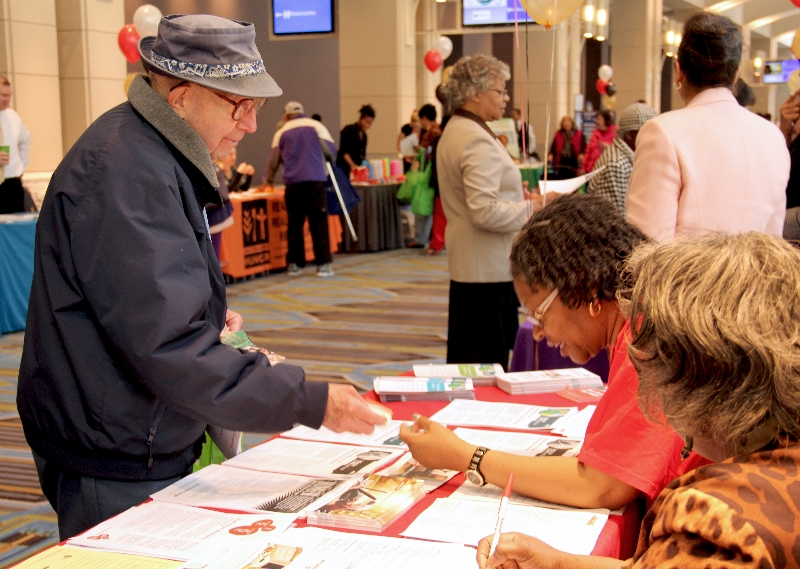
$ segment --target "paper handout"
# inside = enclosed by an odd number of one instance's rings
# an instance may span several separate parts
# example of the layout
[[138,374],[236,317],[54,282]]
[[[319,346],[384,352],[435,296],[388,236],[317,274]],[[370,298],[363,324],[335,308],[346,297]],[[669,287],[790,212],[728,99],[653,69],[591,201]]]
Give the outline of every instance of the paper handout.
[[284,569],[349,569],[352,565],[353,559],[348,557],[334,554],[323,554],[297,546],[290,546],[279,544],[249,544],[245,546],[232,541],[215,542],[179,569]]
[[325,427],[315,429],[301,425],[281,434],[281,437],[311,441],[326,442],[333,442],[367,446],[384,446],[394,448],[408,448],[399,437],[399,429],[404,421],[389,420],[385,425],[376,425],[372,434],[336,433]]
[[385,476],[395,476],[413,478],[424,481],[422,482],[426,492],[431,492],[445,483],[460,472],[451,470],[429,469],[414,459],[410,452],[385,469],[378,473]]
[[462,400],[455,400],[433,415],[430,419],[449,425],[507,428],[522,430],[547,430],[557,426],[557,421],[562,418],[578,411],[576,407],[549,407],[519,404]]
[[15,566],[16,569],[176,569],[183,564],[179,561],[100,551],[68,546],[56,546],[43,551]]
[[568,180],[549,180],[546,182],[540,179],[539,184],[540,193],[544,194],[548,192],[556,192],[564,194],[570,193],[576,191],[599,173],[607,167],[603,166],[591,172]]
[[582,440],[528,433],[497,431],[491,431],[458,427],[454,433],[471,444],[501,451],[528,456],[563,456],[568,457],[577,456],[582,444]]

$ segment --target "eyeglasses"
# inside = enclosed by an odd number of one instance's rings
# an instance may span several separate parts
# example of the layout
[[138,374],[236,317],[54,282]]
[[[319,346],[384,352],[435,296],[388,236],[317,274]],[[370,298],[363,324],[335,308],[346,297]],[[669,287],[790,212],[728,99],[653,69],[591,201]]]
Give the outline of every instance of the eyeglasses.
[[[209,91],[229,103],[234,107],[231,114],[231,118],[235,121],[241,121],[249,112],[254,110],[257,115],[268,99],[258,99],[244,98],[237,102],[215,90],[198,83],[193,83]],[[170,89],[170,91],[193,82],[187,81],[183,81]]]
[[508,91],[504,89],[505,90],[493,89],[488,89],[488,91],[493,91],[498,93],[504,98],[508,95]]
[[541,319],[558,294],[559,291],[556,287],[542,302],[534,311],[532,315],[529,315],[528,318],[535,326],[541,326]]

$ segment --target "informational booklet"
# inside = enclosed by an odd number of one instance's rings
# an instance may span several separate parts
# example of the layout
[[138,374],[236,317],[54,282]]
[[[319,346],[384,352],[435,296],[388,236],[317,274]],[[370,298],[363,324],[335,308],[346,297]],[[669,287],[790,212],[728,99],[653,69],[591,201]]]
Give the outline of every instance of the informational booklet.
[[455,400],[433,415],[430,419],[449,425],[507,428],[522,430],[551,430],[558,420],[572,413],[577,413],[577,407],[550,407],[508,403],[461,400]]
[[451,401],[455,399],[475,399],[474,390],[472,379],[466,378],[429,378],[407,377],[376,377],[373,381],[373,388],[382,402],[414,401]]
[[225,462],[224,465],[255,470],[321,477],[331,477],[348,478],[356,474],[371,473],[405,453],[404,449],[390,449],[386,447],[371,447],[296,440],[279,437],[256,446]]
[[569,400],[578,403],[594,403],[599,402],[602,397],[605,393],[605,387],[601,388],[589,388],[569,389],[565,389],[557,391],[556,394]]
[[14,569],[172,569],[182,568],[182,562],[158,558],[108,552],[68,546],[56,546],[40,552],[16,565]]
[[292,528],[281,536],[281,543],[306,547],[322,554],[335,553],[349,556],[355,559],[352,569],[477,569],[476,554],[475,549],[452,544],[434,543],[424,541],[338,532],[316,528]]
[[504,391],[512,395],[553,392],[565,388],[584,388],[588,387],[601,388],[603,384],[600,376],[583,368],[567,368],[561,369],[504,373],[497,376],[497,386]]
[[335,527],[366,531],[381,532],[406,512],[426,494],[421,480],[410,478],[368,474],[361,477],[340,495],[308,514],[307,523],[313,525]]
[[352,565],[354,560],[350,557],[331,553],[323,554],[303,547],[269,543],[265,546],[257,544],[243,544],[232,541],[223,541],[211,544],[201,553],[183,565],[179,569],[340,569],[349,569]]
[[269,543],[295,522],[296,515],[275,513],[263,514],[236,514],[153,501],[137,506],[103,522],[68,541],[71,545],[111,551],[186,561],[193,557],[213,540],[220,539]]
[[417,364],[412,366],[415,377],[431,378],[429,377],[450,378],[494,378],[499,374],[503,372],[503,368],[499,363],[487,364]]
[[[538,538],[551,546],[564,552],[581,555],[589,555],[594,548],[608,515],[591,512],[575,511],[566,511],[508,504],[502,528],[503,533],[518,532]],[[401,535],[421,539],[477,546],[480,539],[495,532],[499,503],[443,498],[439,498],[416,519]]]
[[471,444],[488,448],[526,456],[559,456],[572,457],[577,455],[582,445],[582,440],[528,433],[483,430],[459,427],[453,432],[461,438]]
[[590,421],[596,409],[596,405],[589,405],[578,412],[567,417],[554,426],[553,431],[554,433],[562,435],[566,437],[584,439]]
[[311,509],[327,501],[332,496],[340,492],[347,484],[347,480],[337,479],[314,478],[288,474],[280,474],[237,468],[224,465],[210,465],[151,495],[152,500],[194,506],[246,511],[256,513],[266,511],[298,514],[306,509]]
[[325,427],[316,430],[306,426],[299,425],[281,434],[281,437],[311,441],[344,443],[353,445],[368,446],[384,446],[394,448],[408,448],[399,436],[399,429],[405,423],[402,421],[392,420],[382,425],[376,425],[372,434],[337,433]]
[[430,469],[424,466],[414,459],[410,452],[391,465],[380,471],[380,475],[414,478],[422,481],[425,491],[429,493],[444,484],[460,472],[459,471],[449,470]]

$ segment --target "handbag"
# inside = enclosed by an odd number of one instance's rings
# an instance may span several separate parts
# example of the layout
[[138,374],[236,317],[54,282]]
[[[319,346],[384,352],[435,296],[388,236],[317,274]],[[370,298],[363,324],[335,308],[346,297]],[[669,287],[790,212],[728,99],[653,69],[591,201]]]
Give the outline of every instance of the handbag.
[[424,164],[421,168],[419,173],[421,174],[414,185],[411,203],[411,210],[415,215],[424,216],[429,216],[433,214],[434,194],[434,190],[430,185],[432,165],[432,161],[428,160],[425,165],[425,149],[420,149],[420,163]]

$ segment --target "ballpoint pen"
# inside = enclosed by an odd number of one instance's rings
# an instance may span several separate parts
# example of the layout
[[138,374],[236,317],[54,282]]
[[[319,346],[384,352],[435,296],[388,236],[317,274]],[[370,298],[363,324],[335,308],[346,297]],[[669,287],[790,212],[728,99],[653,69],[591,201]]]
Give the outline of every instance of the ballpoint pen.
[[490,545],[489,558],[493,555],[500,537],[506,509],[513,486],[514,474],[510,472],[501,498],[498,514],[496,529]]

